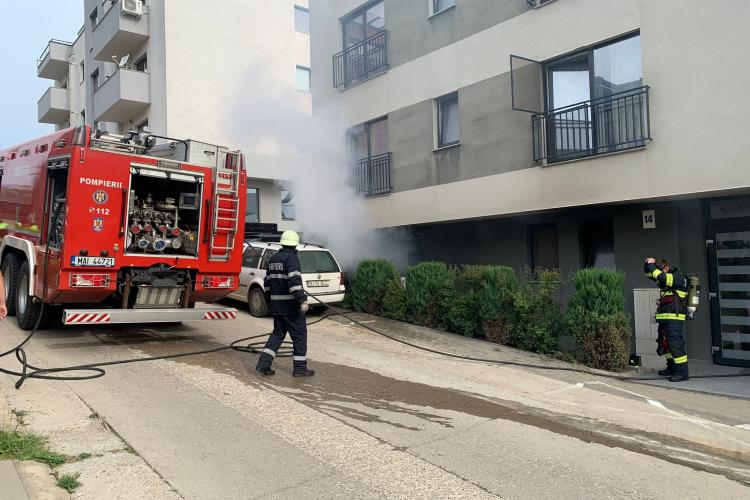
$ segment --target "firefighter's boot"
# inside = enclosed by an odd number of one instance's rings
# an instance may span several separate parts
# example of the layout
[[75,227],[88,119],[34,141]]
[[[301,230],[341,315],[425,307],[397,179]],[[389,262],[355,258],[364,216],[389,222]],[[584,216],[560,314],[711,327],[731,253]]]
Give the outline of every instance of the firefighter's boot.
[[260,356],[258,363],[255,370],[267,376],[274,375],[275,371],[271,367],[274,357],[267,353],[263,352]]
[[674,374],[667,379],[671,382],[681,382],[689,380],[689,375],[688,364],[686,361],[682,363],[675,363],[674,368]]
[[667,360],[667,366],[665,369],[661,370],[658,371],[658,375],[667,377],[671,376],[675,374],[674,362],[672,358],[668,359]]
[[310,377],[314,375],[314,371],[307,368],[306,362],[294,362],[294,366],[293,375],[295,377]]

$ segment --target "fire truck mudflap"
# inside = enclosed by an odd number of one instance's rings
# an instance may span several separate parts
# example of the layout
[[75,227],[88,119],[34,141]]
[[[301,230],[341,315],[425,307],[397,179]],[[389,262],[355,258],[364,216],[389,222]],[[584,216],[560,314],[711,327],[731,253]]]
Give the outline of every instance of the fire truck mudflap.
[[206,305],[205,307],[168,309],[64,309],[63,325],[100,324],[147,323],[168,323],[190,321],[217,320],[224,320],[237,319],[238,309],[211,305]]

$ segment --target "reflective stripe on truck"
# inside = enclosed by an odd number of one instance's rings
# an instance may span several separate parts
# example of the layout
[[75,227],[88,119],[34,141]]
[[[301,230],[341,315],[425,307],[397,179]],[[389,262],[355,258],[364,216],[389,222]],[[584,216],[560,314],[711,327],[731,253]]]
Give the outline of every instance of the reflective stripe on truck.
[[183,308],[175,309],[115,309],[104,312],[100,309],[65,309],[63,319],[63,325],[96,324],[131,323],[165,323],[206,320],[224,320],[237,319],[237,309],[213,306],[201,307],[203,308],[187,309]]

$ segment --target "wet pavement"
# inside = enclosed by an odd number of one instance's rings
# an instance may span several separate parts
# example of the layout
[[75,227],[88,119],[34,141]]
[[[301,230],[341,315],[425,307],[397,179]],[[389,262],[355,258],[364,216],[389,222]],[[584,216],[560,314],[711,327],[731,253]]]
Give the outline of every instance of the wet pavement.
[[[204,498],[211,490],[240,498],[301,496],[306,497],[485,497],[532,498],[540,495],[575,496],[583,493],[607,498],[662,497],[674,490],[652,480],[655,467],[681,479],[698,498],[721,491],[723,498],[746,497],[750,468],[750,434],[737,426],[750,421],[748,402],[608,380],[582,374],[554,373],[445,359],[433,354],[416,352],[343,322],[326,321],[311,327],[309,355],[317,376],[308,379],[292,378],[290,359],[278,359],[276,377],[263,377],[253,370],[257,355],[227,350],[210,354],[108,368],[104,379],[67,384],[90,405],[184,498]],[[242,336],[261,334],[271,323],[242,314],[240,321],[154,328],[123,327],[42,332],[33,351],[45,365],[161,355],[216,348]],[[420,344],[461,353],[541,362],[536,356],[453,336],[390,322],[381,327]],[[289,464],[278,478],[273,463]]]

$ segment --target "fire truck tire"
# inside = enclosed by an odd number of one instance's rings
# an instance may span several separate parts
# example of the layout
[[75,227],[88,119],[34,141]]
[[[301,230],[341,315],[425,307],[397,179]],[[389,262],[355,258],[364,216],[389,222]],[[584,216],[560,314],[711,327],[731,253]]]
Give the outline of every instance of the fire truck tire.
[[[51,307],[43,306],[42,301],[35,301],[33,297],[28,294],[28,285],[30,278],[29,266],[28,261],[24,261],[21,265],[18,276],[16,291],[16,314],[19,327],[24,330],[32,330],[36,326],[38,321],[40,327],[46,324],[45,318],[49,313]],[[40,315],[45,316],[40,321]]]
[[248,305],[251,315],[255,317],[266,317],[268,314],[268,308],[263,290],[257,287],[253,287],[248,294]]
[[8,316],[14,316],[16,313],[16,294],[19,271],[21,266],[22,260],[19,256],[14,253],[8,253],[2,266],[2,272],[5,284],[6,304]]

